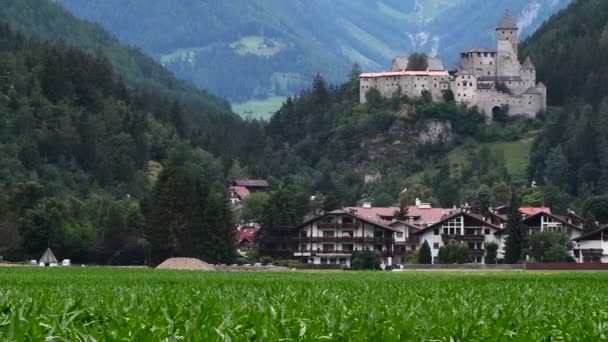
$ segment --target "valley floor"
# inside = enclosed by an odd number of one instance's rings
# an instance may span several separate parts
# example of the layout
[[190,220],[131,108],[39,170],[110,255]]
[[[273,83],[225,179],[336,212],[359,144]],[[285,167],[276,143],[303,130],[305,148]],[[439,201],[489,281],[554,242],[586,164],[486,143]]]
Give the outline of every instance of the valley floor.
[[140,340],[235,341],[318,340],[347,341],[457,340],[466,341],[499,340],[533,341],[546,340],[605,340],[608,311],[605,304],[608,300],[608,273],[418,273],[414,272],[264,273],[163,271],[157,270],[98,268],[24,268],[0,268],[0,340],[43,340],[47,338],[66,340]]
[[232,107],[234,112],[238,113],[241,117],[245,118],[260,119],[269,119],[275,112],[279,110],[283,103],[288,97],[276,96],[265,99],[258,100],[256,99],[245,102],[239,103],[234,103]]

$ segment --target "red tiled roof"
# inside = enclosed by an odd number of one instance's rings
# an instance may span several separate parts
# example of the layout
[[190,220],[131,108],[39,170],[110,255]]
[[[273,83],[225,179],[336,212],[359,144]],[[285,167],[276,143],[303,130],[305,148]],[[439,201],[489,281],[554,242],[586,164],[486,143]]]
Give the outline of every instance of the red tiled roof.
[[363,73],[359,76],[362,78],[389,77],[406,76],[449,76],[448,71],[400,71],[396,72],[387,72],[367,73]]
[[230,186],[229,189],[235,192],[241,200],[244,200],[248,195],[249,197],[250,192],[246,187],[242,186]]
[[235,180],[233,184],[237,186],[252,187],[268,187],[268,184],[266,180],[258,180],[242,179],[238,179],[240,180]]
[[235,237],[238,243],[247,242],[251,243],[255,243],[256,238],[256,234],[258,230],[258,228],[252,227],[248,228],[244,228],[239,231],[236,232]]
[[[439,221],[445,215],[449,214],[450,209],[438,208],[420,208],[417,206],[409,206],[408,211],[408,216],[416,217],[413,223],[416,225],[425,225],[432,224]],[[374,220],[381,223],[386,224],[391,222],[395,212],[400,209],[397,207],[373,207],[369,208],[359,207],[348,207],[343,209],[349,211],[355,210],[358,216],[364,217],[370,220]],[[383,217],[387,218],[389,219],[383,219]]]
[[538,207],[520,207],[519,211],[524,215],[529,216],[535,215],[541,212],[543,212],[551,214],[551,210],[550,208]]

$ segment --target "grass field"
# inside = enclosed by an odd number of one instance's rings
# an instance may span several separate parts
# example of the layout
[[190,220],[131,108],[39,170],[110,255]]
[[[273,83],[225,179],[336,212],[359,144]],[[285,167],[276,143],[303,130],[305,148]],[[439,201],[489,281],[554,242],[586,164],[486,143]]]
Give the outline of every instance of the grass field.
[[283,103],[287,98],[287,97],[276,96],[265,99],[259,100],[251,100],[246,102],[240,103],[235,103],[232,105],[233,111],[237,113],[244,118],[249,118],[268,119],[278,110],[279,110]]
[[19,341],[85,341],[179,341],[403,341],[414,340],[437,341],[558,341],[578,340],[599,341],[608,339],[608,273],[372,273],[251,273],[197,272],[96,268],[43,269],[37,268],[0,268],[0,340]]
[[[510,174],[512,175],[515,182],[526,182],[527,178],[527,169],[529,162],[530,153],[534,139],[531,137],[527,137],[527,138],[515,141],[507,142],[479,143],[476,147],[486,146],[493,151],[501,151],[504,155],[507,168]],[[467,159],[467,151],[461,146],[452,150],[449,154],[450,163],[458,163],[463,164]]]

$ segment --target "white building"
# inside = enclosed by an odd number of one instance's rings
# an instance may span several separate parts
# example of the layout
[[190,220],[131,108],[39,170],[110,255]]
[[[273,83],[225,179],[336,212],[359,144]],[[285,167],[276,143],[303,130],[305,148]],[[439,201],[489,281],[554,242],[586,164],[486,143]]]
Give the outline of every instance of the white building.
[[383,224],[363,218],[352,211],[342,210],[336,210],[307,221],[296,227],[295,234],[297,249],[293,255],[305,263],[322,264],[341,264],[350,267],[352,254],[357,251],[377,251],[381,256],[383,265],[392,265],[394,256],[399,253],[394,249],[395,243],[395,234],[400,232],[398,230]]
[[578,263],[589,262],[595,263],[599,262],[604,263],[608,262],[608,226],[607,226],[579,236],[573,239],[574,244],[573,253]]
[[433,258],[433,263],[438,263],[439,248],[453,241],[458,242],[467,243],[469,247],[469,254],[474,263],[485,263],[485,243],[490,242],[495,242],[498,246],[497,257],[501,258],[503,249],[503,241],[502,236],[504,231],[504,227],[493,224],[490,215],[486,217],[479,215],[470,213],[465,210],[457,210],[453,213],[445,217],[440,221],[425,228],[416,233],[420,238],[420,244],[428,242]]

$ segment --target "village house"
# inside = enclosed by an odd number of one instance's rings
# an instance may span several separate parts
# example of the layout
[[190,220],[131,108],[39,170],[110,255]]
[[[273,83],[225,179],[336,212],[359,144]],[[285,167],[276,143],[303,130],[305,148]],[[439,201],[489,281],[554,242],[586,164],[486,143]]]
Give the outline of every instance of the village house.
[[230,202],[233,207],[239,207],[246,198],[252,193],[261,191],[265,191],[269,186],[266,180],[258,180],[241,179],[237,180],[234,180],[232,184],[229,187]]
[[439,221],[422,229],[416,233],[419,237],[421,245],[426,241],[431,249],[433,263],[438,263],[439,248],[453,242],[467,243],[471,262],[476,263],[485,263],[486,252],[485,251],[485,243],[492,242],[498,244],[498,257],[502,257],[503,243],[502,235],[504,231],[504,225],[495,225],[489,215],[485,215],[474,214],[465,209],[457,209]]
[[573,253],[578,263],[604,263],[608,262],[608,226],[606,226],[581,235],[571,240],[574,244]]
[[[504,206],[492,209],[484,215],[474,213],[467,207],[458,209],[434,208],[429,204],[416,199],[416,205],[409,206],[404,218],[396,219],[400,207],[373,207],[367,202],[358,207],[347,207],[317,216],[295,227],[276,227],[269,231],[269,243],[261,248],[262,254],[278,258],[297,258],[303,263],[326,264],[341,264],[350,266],[353,251],[368,250],[379,252],[385,265],[397,265],[406,263],[407,257],[418,251],[425,240],[430,246],[433,264],[438,262],[439,251],[441,247],[453,242],[466,243],[469,248],[470,263],[486,263],[486,243],[493,242],[498,246],[497,257],[502,259],[507,236],[506,227],[508,208]],[[530,235],[535,232],[556,231],[567,233],[571,239],[577,239],[581,234],[583,227],[583,219],[571,211],[564,215],[554,215],[549,208],[539,207],[523,207],[518,210],[522,213],[524,225]],[[598,249],[585,247],[585,243],[591,246],[598,243],[581,241],[582,249]],[[596,238],[600,235],[593,235],[587,239]],[[595,250],[584,253],[599,253]]]

